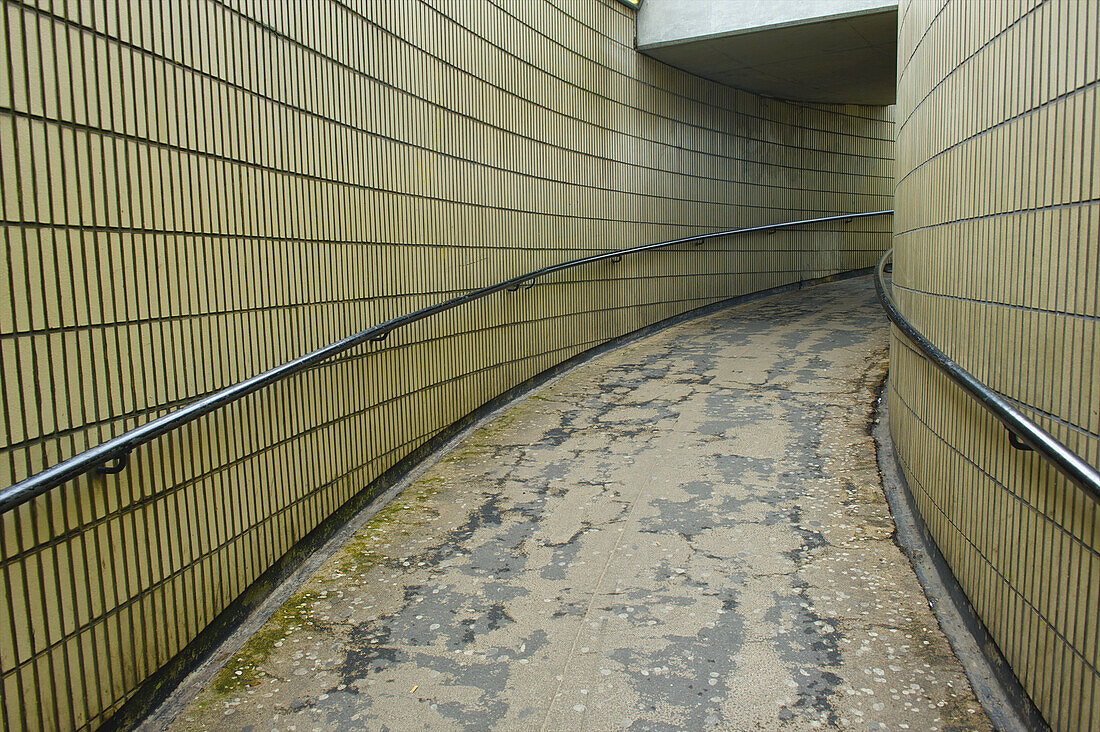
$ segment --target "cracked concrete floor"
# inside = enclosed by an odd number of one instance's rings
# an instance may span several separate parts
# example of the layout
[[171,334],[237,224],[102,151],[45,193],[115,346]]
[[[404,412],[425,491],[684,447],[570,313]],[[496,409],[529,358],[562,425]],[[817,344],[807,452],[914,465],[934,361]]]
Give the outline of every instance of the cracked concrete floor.
[[176,729],[311,730],[521,729],[525,730],[990,729],[905,557],[892,540],[893,522],[883,497],[869,425],[887,360],[887,326],[867,277],[761,300],[678,325],[589,361],[491,420],[439,460],[321,567],[173,721]]

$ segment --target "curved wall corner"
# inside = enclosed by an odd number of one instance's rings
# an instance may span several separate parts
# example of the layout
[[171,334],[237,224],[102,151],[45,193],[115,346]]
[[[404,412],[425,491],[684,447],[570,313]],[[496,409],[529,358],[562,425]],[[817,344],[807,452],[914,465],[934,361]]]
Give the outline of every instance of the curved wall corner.
[[[1093,465],[1100,464],[1100,137],[1099,4],[1086,2],[995,3],[982,13],[964,0],[903,0],[900,10],[894,294],[904,313],[939,347]],[[1100,678],[1097,673],[1100,583],[1100,514],[1099,507],[1034,455],[1011,449],[1004,429],[921,358],[896,331],[891,345],[890,410],[895,449],[924,520],[975,609],[1040,711],[1056,730],[1100,728]]]
[[[0,485],[5,486],[180,405],[396,315],[526,271],[599,251],[735,227],[892,207],[892,110],[880,107],[816,106],[767,100],[688,75],[634,52],[634,13],[613,0],[310,0],[299,3],[155,2],[40,3],[9,0],[0,8],[0,162],[5,245],[0,248]],[[889,219],[877,218],[745,237],[600,263],[415,324],[373,345],[261,392],[134,452],[119,476],[81,478],[2,516],[0,530],[0,728],[83,729],[99,727],[311,530],[442,430],[510,388],[615,336],[730,297],[872,265],[889,241]]]

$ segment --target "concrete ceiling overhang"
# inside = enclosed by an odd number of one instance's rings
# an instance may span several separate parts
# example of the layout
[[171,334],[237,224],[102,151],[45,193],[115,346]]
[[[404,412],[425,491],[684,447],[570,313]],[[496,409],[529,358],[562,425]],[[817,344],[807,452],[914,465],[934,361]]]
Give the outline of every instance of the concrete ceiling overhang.
[[893,104],[896,98],[897,0],[646,0],[638,16],[638,50],[671,65],[730,86],[777,98],[824,103]]

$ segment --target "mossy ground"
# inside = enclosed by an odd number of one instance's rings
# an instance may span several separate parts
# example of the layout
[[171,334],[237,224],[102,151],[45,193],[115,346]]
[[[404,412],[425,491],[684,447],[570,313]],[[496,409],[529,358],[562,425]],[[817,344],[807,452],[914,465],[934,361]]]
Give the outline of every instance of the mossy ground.
[[478,429],[457,448],[442,460],[446,463],[455,463],[483,457],[497,449],[500,445],[500,436],[514,426],[516,418],[512,413],[506,413]]
[[290,633],[300,629],[310,622],[312,605],[317,599],[317,592],[303,591],[292,596],[234,656],[219,672],[212,683],[212,690],[219,695],[228,694],[259,683],[266,674],[261,668],[281,641]]
[[[364,576],[376,566],[399,562],[402,558],[388,550],[395,545],[394,540],[430,520],[432,514],[425,505],[446,486],[446,478],[429,473],[415,481],[374,515],[327,563],[328,574],[342,574],[348,576]],[[311,623],[313,605],[323,597],[316,586],[294,594],[225,665],[218,673],[209,688],[216,699],[258,684],[270,674],[262,668],[287,636]],[[475,431],[461,448],[444,459],[447,464],[483,457],[499,439],[501,434],[512,428],[517,418],[506,413]],[[199,700],[199,707],[205,707],[210,700]]]
[[[424,476],[413,483],[374,515],[328,562],[330,573],[362,576],[375,566],[400,559],[385,550],[393,544],[392,538],[409,533],[409,529],[423,524],[429,517],[423,506],[445,486],[445,479],[438,476]],[[216,676],[210,687],[216,697],[227,695],[258,684],[268,674],[263,667],[280,643],[290,634],[310,624],[312,607],[322,596],[318,588],[313,587],[294,594],[225,665]]]
[[392,537],[409,534],[410,529],[424,524],[432,514],[425,510],[425,504],[446,487],[444,477],[428,475],[418,479],[374,515],[344,546],[332,559],[330,566],[333,571],[347,575],[362,575],[375,566],[400,559],[386,551],[392,544]]

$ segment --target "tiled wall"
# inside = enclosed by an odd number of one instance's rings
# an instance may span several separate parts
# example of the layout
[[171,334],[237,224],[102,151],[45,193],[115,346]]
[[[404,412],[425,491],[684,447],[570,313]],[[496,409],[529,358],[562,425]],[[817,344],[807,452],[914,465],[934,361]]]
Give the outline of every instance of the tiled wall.
[[[902,0],[900,18],[894,292],[905,314],[939,347],[1093,465],[1100,465],[1100,158],[1098,154],[1100,98],[1100,4],[1067,0],[988,3],[980,13],[966,0]],[[1010,448],[1005,430],[895,335],[892,349],[890,407],[895,444],[922,515],[972,603],[1041,712],[1056,730],[1100,729],[1100,677],[1097,672],[1100,583],[1100,515],[1095,504],[1035,455]]]
[[[395,315],[534,268],[591,253],[717,229],[890,207],[892,121],[889,109],[852,107],[818,108],[762,99],[686,75],[633,52],[633,12],[610,0],[98,1],[3,0],[0,27],[6,46],[0,69],[0,148],[4,243],[0,250],[0,486],[5,486],[173,408]],[[612,337],[730,296],[870,265],[887,244],[888,217],[706,243],[571,271],[421,323],[260,393],[136,451],[120,476],[80,478],[2,517],[0,572],[0,727],[19,729],[97,727],[295,542],[375,478],[457,419],[514,385]]]

